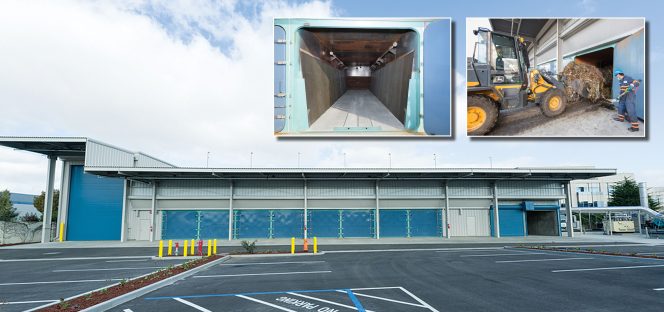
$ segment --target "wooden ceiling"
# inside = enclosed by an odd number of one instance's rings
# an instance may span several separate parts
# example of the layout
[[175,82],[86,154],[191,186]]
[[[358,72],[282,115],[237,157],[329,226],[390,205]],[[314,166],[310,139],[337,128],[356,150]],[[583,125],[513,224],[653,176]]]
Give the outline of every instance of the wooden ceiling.
[[315,29],[308,29],[320,40],[321,44],[328,48],[340,59],[347,65],[352,66],[370,65],[387,50],[389,49],[394,42],[398,42],[402,35],[410,30],[396,30],[392,29],[388,30],[370,29],[325,29],[317,28]]

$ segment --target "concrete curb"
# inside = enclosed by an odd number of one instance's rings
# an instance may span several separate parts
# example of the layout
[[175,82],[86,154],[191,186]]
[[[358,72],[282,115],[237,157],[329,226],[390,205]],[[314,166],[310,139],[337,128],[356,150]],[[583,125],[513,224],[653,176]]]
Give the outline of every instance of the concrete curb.
[[[141,288],[135,290],[120,296],[87,308],[81,311],[105,311],[132,300],[144,295],[148,293],[172,284],[176,282],[215,265],[226,261],[231,258],[228,255],[221,258],[187,271]],[[153,272],[149,274],[155,273]]]
[[191,260],[200,259],[204,257],[198,256],[186,256],[188,257],[180,256],[172,256],[162,257],[154,256],[150,258],[152,259],[150,260]]
[[283,257],[304,256],[313,256],[322,255],[326,252],[319,252],[317,253],[300,253],[292,254],[288,253],[286,254],[282,253],[276,254],[259,254],[261,253],[255,254],[233,254],[229,255],[230,257],[235,258],[254,258],[275,257]]

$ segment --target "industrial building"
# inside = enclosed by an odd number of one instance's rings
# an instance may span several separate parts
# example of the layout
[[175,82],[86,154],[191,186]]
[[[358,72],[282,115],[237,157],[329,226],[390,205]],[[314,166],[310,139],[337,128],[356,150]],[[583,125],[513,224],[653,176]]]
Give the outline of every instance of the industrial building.
[[[570,181],[613,175],[617,170],[586,167],[556,168],[309,168],[200,168],[178,167],[148,155],[123,149],[88,138],[56,137],[0,137],[0,145],[41,154],[48,156],[47,185],[47,198],[53,195],[56,161],[61,160],[62,166],[59,223],[63,228],[63,240],[98,240],[221,239],[237,240],[306,237],[350,238],[421,237],[494,236],[562,235],[560,227],[560,201],[570,201]],[[49,241],[50,224],[46,222],[43,241]],[[46,205],[45,216],[49,220],[51,206]]]
[[451,135],[451,88],[451,23],[449,18],[377,18],[373,19],[341,18],[319,19],[293,18],[275,18],[274,23],[274,134],[279,135],[315,136],[344,135],[396,136],[411,135]]
[[[489,19],[490,23],[493,30],[522,36],[528,41],[533,43],[528,47],[530,64],[541,70],[560,74],[568,63],[574,62],[591,64],[609,73],[616,69],[620,69],[633,78],[641,81],[641,85],[637,91],[637,114],[640,119],[645,120],[645,90],[648,84],[645,80],[645,43],[646,37],[645,30],[646,26],[644,18],[576,18],[572,19]],[[613,76],[612,87],[612,98],[616,98],[620,95],[617,81]]]

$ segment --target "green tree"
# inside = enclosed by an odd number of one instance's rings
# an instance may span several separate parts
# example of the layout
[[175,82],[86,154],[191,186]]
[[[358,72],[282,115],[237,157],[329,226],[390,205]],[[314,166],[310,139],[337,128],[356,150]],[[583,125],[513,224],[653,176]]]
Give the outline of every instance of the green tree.
[[10,199],[10,193],[8,190],[4,190],[4,191],[0,193],[0,221],[12,221],[16,218],[18,214],[16,212]]
[[625,178],[624,180],[619,182],[614,185],[613,189],[609,195],[609,199],[608,206],[640,206],[640,200],[639,187],[637,183],[633,180],[629,178]]
[[[52,221],[57,221],[57,218],[59,206],[59,201],[60,191],[56,189],[53,193],[53,200],[52,217]],[[43,190],[40,195],[36,196],[35,197],[33,201],[33,205],[42,215],[43,216],[45,196],[45,192]]]
[[649,194],[648,196],[649,208],[661,212],[662,208],[663,208],[662,203],[661,203],[657,200],[656,200]]

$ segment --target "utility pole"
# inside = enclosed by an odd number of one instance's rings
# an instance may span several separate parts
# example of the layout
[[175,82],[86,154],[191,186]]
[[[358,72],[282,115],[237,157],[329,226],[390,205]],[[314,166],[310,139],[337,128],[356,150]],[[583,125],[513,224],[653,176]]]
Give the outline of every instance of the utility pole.
[[209,168],[209,163],[210,153],[208,150],[207,154],[206,167],[207,168]]
[[388,153],[388,163],[390,170],[391,168],[391,163],[392,165],[391,160],[391,153]]
[[434,164],[434,168],[437,168],[437,156],[435,152],[433,155]]
[[255,153],[251,152],[250,155],[250,168],[253,168],[253,154]]

